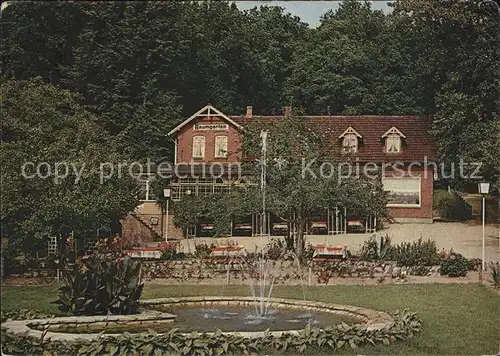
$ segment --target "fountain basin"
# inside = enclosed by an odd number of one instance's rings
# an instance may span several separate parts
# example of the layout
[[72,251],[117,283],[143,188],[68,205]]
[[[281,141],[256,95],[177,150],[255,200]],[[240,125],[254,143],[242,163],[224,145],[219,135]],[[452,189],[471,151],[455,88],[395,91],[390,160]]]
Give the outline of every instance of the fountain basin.
[[[221,310],[239,315],[235,318],[235,325],[243,324],[242,313],[247,316],[260,302],[260,298],[246,297],[190,297],[154,299],[141,301],[141,307],[145,312],[135,315],[128,315],[80,317],[70,317],[46,319],[8,321],[2,324],[10,334],[27,335],[40,338],[45,331],[45,339],[58,340],[68,342],[80,340],[94,340],[102,336],[97,332],[104,331],[104,335],[116,336],[123,332],[140,332],[148,329],[167,330],[171,327],[177,327],[176,317],[173,313],[157,312],[153,310],[184,310],[208,311]],[[303,315],[308,313],[322,325],[315,325],[311,323],[313,327],[328,327],[343,321],[368,330],[376,330],[390,328],[394,322],[391,316],[384,312],[354,306],[333,304],[321,302],[274,298],[265,298],[270,312],[277,310],[288,320],[300,320]],[[263,336],[270,324],[262,323],[255,324],[249,323],[249,327],[238,330],[229,326],[222,331],[223,334],[236,334],[250,338]],[[277,336],[284,334],[297,334],[305,327],[303,322],[291,322],[289,327],[285,327],[282,322],[274,324],[277,328],[271,328],[270,335]],[[197,319],[193,316],[192,324],[197,326]],[[211,329],[215,331],[217,325]],[[115,329],[118,324],[120,329]]]
[[[387,313],[370,309],[347,305],[341,305],[322,302],[290,299],[249,297],[215,296],[202,297],[162,298],[142,301],[141,306],[148,309],[164,311],[170,310],[174,311],[180,308],[194,308],[215,309],[224,307],[229,308],[246,308],[249,310],[259,305],[261,301],[268,302],[268,310],[280,310],[302,312],[309,312],[315,315],[321,314],[325,316],[321,318],[322,325],[320,327],[332,326],[341,322],[349,321],[348,324],[356,324],[360,327],[370,330],[375,330],[387,328],[392,326],[394,321],[391,316]],[[251,331],[247,332],[243,331],[237,332],[239,335],[250,336],[262,336],[266,328],[265,327],[260,331]],[[283,332],[297,332],[302,329],[304,325],[300,325],[296,329],[278,330],[272,330],[271,334],[279,335]],[[224,333],[235,333],[229,332],[223,330]],[[330,321],[328,324],[328,317],[330,317]]]

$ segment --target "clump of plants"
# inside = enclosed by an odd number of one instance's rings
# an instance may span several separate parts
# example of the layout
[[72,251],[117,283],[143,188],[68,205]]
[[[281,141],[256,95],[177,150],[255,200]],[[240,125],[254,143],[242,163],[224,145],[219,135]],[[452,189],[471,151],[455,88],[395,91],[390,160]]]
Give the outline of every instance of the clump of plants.
[[465,205],[461,202],[460,198],[456,192],[450,192],[442,190],[435,190],[433,196],[433,209],[438,211],[440,217],[442,218],[456,220],[467,220],[469,217],[469,213],[465,207]]
[[375,235],[373,235],[366,241],[365,241],[361,249],[360,258],[361,260],[370,261],[385,261],[394,260],[396,253],[396,248],[391,244],[391,239],[388,235],[380,237],[380,243],[378,243]]
[[428,275],[430,271],[430,267],[422,265],[418,265],[418,266],[411,267],[409,274],[416,276],[426,276]]
[[491,276],[492,279],[491,282],[494,289],[500,289],[500,262],[490,262]]
[[196,258],[206,258],[210,257],[212,250],[212,246],[210,246],[205,243],[199,243],[195,245],[195,250],[194,254]]
[[417,266],[430,266],[439,264],[440,261],[436,242],[429,239],[423,241],[420,237],[417,241],[409,242],[402,242],[401,244],[397,245],[395,253],[397,264],[400,266],[406,266],[410,267]]
[[130,257],[117,254],[102,254],[94,253],[80,265],[76,264],[66,265],[62,274],[62,285],[59,289],[58,300],[52,302],[58,305],[59,310],[64,313],[70,313],[77,315],[133,314],[137,312],[139,301],[144,285],[140,283],[140,274],[141,264]]
[[462,255],[458,253],[454,252],[450,252],[450,253],[446,259],[442,260],[440,267],[440,274],[445,275],[451,277],[459,277],[466,276],[467,272],[469,269],[469,260]]
[[287,246],[285,242],[284,242],[280,239],[272,239],[267,245],[265,251],[266,251],[265,256],[269,259],[274,260],[278,260],[284,256],[286,254],[287,250]]
[[3,277],[6,278],[11,275],[16,274],[22,274],[26,273],[35,268],[39,268],[36,259],[15,247],[7,238],[1,238],[1,255],[3,267]]
[[312,259],[315,251],[311,244],[309,243],[308,242],[307,247],[306,245],[302,254],[302,258],[305,260],[309,260]]
[[27,320],[43,318],[43,319],[47,318],[51,318],[55,316],[54,315],[50,315],[31,309],[20,309],[18,310],[13,310],[5,312],[1,311],[1,322],[5,322],[9,319],[14,320]]
[[468,270],[475,271],[477,271],[482,268],[482,259],[478,258],[470,258],[472,259],[468,259]]
[[181,260],[186,258],[186,255],[182,252],[178,252],[178,247],[177,243],[168,243],[168,244],[163,250],[160,257],[161,260]]

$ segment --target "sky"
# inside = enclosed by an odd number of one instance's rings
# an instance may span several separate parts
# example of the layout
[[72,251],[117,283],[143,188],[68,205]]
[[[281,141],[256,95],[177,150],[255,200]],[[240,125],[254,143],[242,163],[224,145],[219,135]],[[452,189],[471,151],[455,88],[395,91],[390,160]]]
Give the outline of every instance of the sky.
[[[298,16],[303,21],[309,24],[311,28],[317,27],[319,25],[320,17],[329,10],[338,8],[340,1],[235,1],[235,2],[239,9],[243,10],[252,8],[256,6],[258,7],[262,5],[272,6],[273,5],[285,8],[285,11],[290,13],[294,16]],[[386,4],[391,1],[384,1],[379,0],[375,1],[372,1],[372,8],[386,12],[392,9]]]

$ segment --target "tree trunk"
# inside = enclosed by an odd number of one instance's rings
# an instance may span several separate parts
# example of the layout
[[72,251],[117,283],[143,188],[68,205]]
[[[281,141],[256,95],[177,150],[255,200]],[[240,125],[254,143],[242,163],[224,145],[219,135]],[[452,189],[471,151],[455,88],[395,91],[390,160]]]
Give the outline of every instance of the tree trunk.
[[295,253],[300,261],[302,261],[302,257],[304,249],[305,244],[304,241],[305,223],[305,219],[302,213],[300,211],[298,214],[296,224],[297,222],[297,238],[295,248]]

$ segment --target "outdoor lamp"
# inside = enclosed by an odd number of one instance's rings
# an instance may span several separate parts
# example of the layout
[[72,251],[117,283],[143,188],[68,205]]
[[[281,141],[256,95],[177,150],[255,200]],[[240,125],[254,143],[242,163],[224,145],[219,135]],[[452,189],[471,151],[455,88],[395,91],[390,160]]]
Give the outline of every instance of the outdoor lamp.
[[485,261],[485,197],[489,192],[490,187],[490,183],[488,182],[479,182],[478,185],[478,190],[479,192],[482,196],[482,269],[484,272],[486,268]]
[[489,193],[490,185],[490,183],[488,182],[481,182],[479,183],[478,184],[478,190],[480,194],[485,195]]

